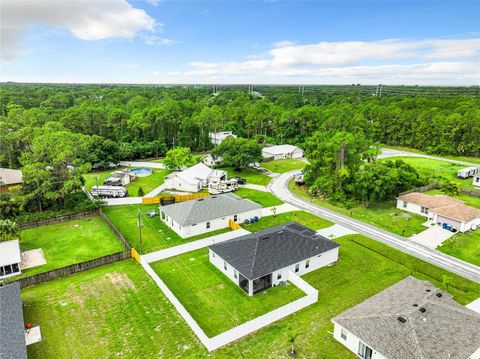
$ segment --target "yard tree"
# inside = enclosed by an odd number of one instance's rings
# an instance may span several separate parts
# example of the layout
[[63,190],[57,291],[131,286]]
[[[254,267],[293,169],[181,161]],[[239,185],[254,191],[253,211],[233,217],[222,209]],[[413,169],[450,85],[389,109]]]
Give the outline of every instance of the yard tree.
[[2,219],[4,220],[0,220],[0,241],[5,241],[17,239],[21,236],[19,234],[20,232],[17,223],[12,220],[8,219]]
[[228,137],[212,150],[212,156],[215,158],[221,157],[223,165],[227,166],[231,166],[238,170],[245,168],[251,163],[260,162],[263,160],[262,153],[262,147],[255,141],[242,138],[238,138]]
[[164,161],[165,166],[169,169],[179,169],[184,166],[189,166],[194,165],[195,161],[191,153],[189,148],[185,147],[177,147],[172,149],[167,152]]
[[441,188],[442,192],[443,192],[448,195],[458,195],[459,193],[459,189],[458,184],[452,181],[446,181],[446,182],[442,184]]

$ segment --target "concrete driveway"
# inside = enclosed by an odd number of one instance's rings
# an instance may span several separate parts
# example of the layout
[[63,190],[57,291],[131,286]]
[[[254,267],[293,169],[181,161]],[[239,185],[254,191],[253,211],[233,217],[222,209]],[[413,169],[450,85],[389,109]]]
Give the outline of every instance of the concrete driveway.
[[337,224],[332,225],[332,226],[318,230],[317,233],[327,238],[333,239],[339,237],[351,234],[358,234],[358,232],[356,232],[350,229],[338,224]]
[[418,234],[411,237],[411,240],[426,246],[430,248],[434,249],[440,245],[446,240],[455,235],[455,233],[444,229],[441,226],[435,225]]

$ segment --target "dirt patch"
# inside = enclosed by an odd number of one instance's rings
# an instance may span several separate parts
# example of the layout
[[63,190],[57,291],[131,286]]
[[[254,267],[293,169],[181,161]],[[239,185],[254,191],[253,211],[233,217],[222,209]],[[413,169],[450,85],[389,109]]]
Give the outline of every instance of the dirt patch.
[[23,270],[43,265],[47,263],[46,259],[45,259],[43,250],[40,247],[39,249],[35,249],[21,252],[21,263],[20,267],[22,271]]
[[110,273],[106,274],[106,276],[110,281],[113,284],[118,287],[123,289],[124,288],[135,289],[135,286],[133,282],[125,273],[113,272],[115,273]]

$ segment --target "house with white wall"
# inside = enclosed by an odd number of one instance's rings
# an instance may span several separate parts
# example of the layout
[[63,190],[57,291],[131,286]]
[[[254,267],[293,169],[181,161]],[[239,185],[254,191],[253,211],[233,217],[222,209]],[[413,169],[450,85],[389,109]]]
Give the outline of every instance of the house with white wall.
[[111,173],[109,177],[105,179],[103,183],[104,185],[117,186],[124,186],[130,183],[131,181],[130,173],[127,171],[116,171],[112,173]]
[[397,208],[406,211],[427,217],[429,221],[435,224],[442,225],[446,224],[458,231],[463,232],[470,230],[476,230],[480,225],[480,210],[466,205],[462,201],[446,195],[429,195],[417,192],[413,192],[397,197]]
[[476,188],[480,189],[480,173],[476,174],[473,178],[473,184]]
[[262,215],[262,207],[258,204],[248,199],[244,199],[231,193],[229,193],[178,203],[159,207],[160,219],[169,227],[183,238],[185,238],[229,227],[230,220],[239,223],[243,223],[246,219],[250,219],[255,217],[260,218]]
[[299,276],[329,265],[338,260],[339,245],[296,222],[291,222],[209,246],[209,261],[251,297],[258,292],[287,281],[289,271]]
[[214,158],[211,154],[209,154],[203,158],[202,162],[206,165],[212,167],[219,166],[222,162],[223,158],[221,156],[217,157]]
[[199,163],[180,172],[173,172],[165,177],[164,188],[168,190],[172,190],[190,192],[197,192],[208,186],[209,181],[219,182],[227,180],[227,172],[223,170],[213,169],[207,166],[203,163]]
[[298,147],[292,145],[286,144],[284,145],[278,145],[262,148],[262,156],[265,158],[273,158],[273,160],[292,158],[297,159],[304,157],[304,151]]
[[0,280],[17,275],[21,274],[20,263],[21,265],[21,259],[19,241],[17,240],[6,241],[0,242]]
[[408,277],[333,318],[334,328],[333,337],[360,358],[369,359],[445,358],[468,359],[480,359],[480,314],[459,304],[447,293],[440,290],[428,282],[412,277]]
[[236,138],[238,137],[231,131],[222,131],[220,132],[210,132],[209,134],[209,138],[212,143],[212,144],[217,145],[221,144],[225,139],[229,137]]

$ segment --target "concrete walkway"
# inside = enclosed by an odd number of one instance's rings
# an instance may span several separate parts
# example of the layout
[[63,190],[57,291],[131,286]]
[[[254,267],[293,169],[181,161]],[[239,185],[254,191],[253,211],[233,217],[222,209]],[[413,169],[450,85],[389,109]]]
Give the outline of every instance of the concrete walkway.
[[160,193],[165,190],[165,185],[163,182],[163,184],[154,189],[145,195],[144,197],[154,197],[158,195]]
[[455,235],[455,233],[444,229],[437,225],[435,225],[411,237],[410,239],[415,242],[421,244],[430,248],[434,249],[440,245],[446,240]]
[[285,203],[283,204],[278,206],[274,206],[262,208],[262,215],[263,217],[270,216],[274,214],[272,210],[274,208],[276,209],[276,213],[277,215],[283,213],[300,210],[301,209],[289,203]]
[[246,184],[242,185],[239,185],[239,188],[244,188],[256,190],[265,192],[269,192],[266,186],[259,185],[255,184]]
[[466,308],[470,309],[478,313],[480,313],[480,298],[477,299],[466,305]]
[[123,205],[138,204],[142,204],[142,197],[127,197],[123,198],[111,198],[101,199],[105,201],[107,206]]
[[166,168],[164,164],[162,163],[151,162],[135,161],[120,161],[120,166],[129,167],[147,167],[151,168],[164,169]]
[[450,159],[446,158],[427,155],[406,151],[390,149],[385,148],[381,148],[381,154],[377,158],[382,158],[401,157],[399,156],[406,157],[417,157],[431,159],[448,162],[461,165],[478,167],[480,165],[477,163],[475,163]]
[[352,234],[358,234],[358,232],[356,232],[350,229],[338,224],[335,224],[331,226],[317,231],[318,234],[323,236],[327,238],[334,239],[338,237],[339,237]]

